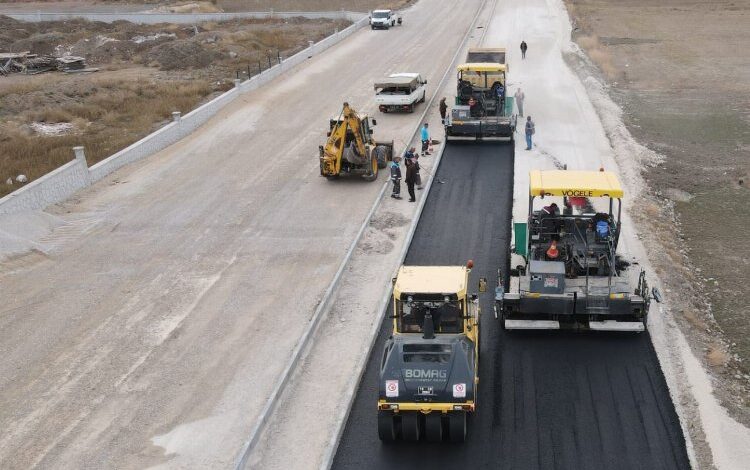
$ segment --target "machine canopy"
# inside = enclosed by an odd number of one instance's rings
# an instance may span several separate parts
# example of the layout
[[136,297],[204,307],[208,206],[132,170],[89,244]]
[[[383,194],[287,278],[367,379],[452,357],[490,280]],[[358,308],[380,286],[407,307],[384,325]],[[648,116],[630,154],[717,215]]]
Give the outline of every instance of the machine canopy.
[[507,67],[505,64],[495,63],[467,63],[457,66],[458,71],[463,72],[469,71],[478,72],[505,72]]
[[622,198],[624,193],[618,178],[614,173],[606,171],[586,171],[554,170],[548,171],[532,170],[530,174],[529,196],[536,196],[600,197],[608,197],[616,199]]
[[463,298],[466,293],[466,268],[461,266],[404,266],[399,269],[396,283],[394,286],[394,297],[400,298],[402,293],[433,294],[457,294],[459,298]]

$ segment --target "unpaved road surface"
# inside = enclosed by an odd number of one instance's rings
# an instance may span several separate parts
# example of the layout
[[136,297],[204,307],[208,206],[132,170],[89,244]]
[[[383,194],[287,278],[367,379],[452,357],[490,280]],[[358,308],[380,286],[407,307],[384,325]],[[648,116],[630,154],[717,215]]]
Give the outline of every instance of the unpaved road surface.
[[[363,31],[259,91],[243,96],[190,137],[147,160],[118,172],[53,211],[64,225],[41,241],[50,254],[34,253],[4,265],[0,277],[0,427],[0,468],[141,468],[161,463],[171,467],[219,468],[231,465],[273,384],[382,185],[346,179],[330,183],[318,176],[317,147],[324,139],[328,117],[338,114],[345,99],[361,111],[373,112],[372,81],[387,73],[415,69],[437,84],[480,3],[468,1],[459,12],[451,0],[420,1],[406,26],[388,31]],[[381,115],[375,136],[403,142],[417,123],[415,115]]]

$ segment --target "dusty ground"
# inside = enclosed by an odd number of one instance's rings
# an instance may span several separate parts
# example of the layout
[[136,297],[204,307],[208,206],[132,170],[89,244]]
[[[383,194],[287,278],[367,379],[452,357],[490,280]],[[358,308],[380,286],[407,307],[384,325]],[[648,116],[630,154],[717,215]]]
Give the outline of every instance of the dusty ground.
[[[100,68],[101,72],[90,74],[67,74],[54,72],[30,76],[16,74],[0,79],[0,197],[18,188],[18,184],[9,185],[5,181],[20,174],[28,175],[30,181],[73,159],[71,146],[85,146],[89,164],[94,164],[152,132],[169,120],[172,111],[189,112],[199,104],[232,87],[234,77],[245,78],[269,67],[269,50],[272,63],[277,63],[277,53],[286,57],[307,46],[309,40],[319,40],[348,24],[342,21],[293,19],[289,20],[241,20],[192,26],[168,24],[140,25],[124,22],[110,24],[82,21],[24,23],[0,15],[0,51],[30,51],[34,53],[60,55],[67,53],[86,57],[89,66]],[[72,127],[67,134],[53,136],[38,133],[32,126],[39,122],[47,124],[70,123]]]
[[672,301],[680,301],[676,314],[693,341],[693,347],[717,377],[723,379],[716,392],[739,420],[750,425],[750,323],[746,314],[750,308],[750,246],[745,239],[750,211],[747,204],[750,169],[750,70],[750,0],[702,2],[682,0],[566,0],[566,4],[575,23],[575,39],[595,61],[610,84],[614,99],[624,108],[626,126],[639,141],[664,157],[662,162],[643,170],[651,193],[644,199],[640,223],[652,232],[659,243],[651,247],[651,255]]
[[171,9],[178,12],[200,12],[223,11],[227,12],[248,11],[267,11],[272,9],[276,11],[320,11],[345,9],[351,11],[367,11],[377,8],[402,8],[414,2],[414,0],[225,0],[203,1],[139,0],[130,1],[112,0],[43,0],[39,1],[17,0],[5,0],[0,2],[0,7],[17,11],[34,12],[39,10],[58,11],[136,11],[149,10],[157,8],[164,10]]
[[[260,89],[240,96],[189,137],[149,158],[125,167],[76,195],[73,199],[36,216],[57,220],[58,228],[38,241],[45,249],[0,265],[0,430],[0,468],[146,468],[163,462],[166,468],[228,468],[235,458],[322,295],[385,181],[385,173],[374,183],[344,178],[332,183],[318,176],[317,148],[325,137],[327,117],[339,112],[344,98],[366,113],[375,110],[372,81],[396,70],[416,70],[437,84],[471,18],[471,9],[451,17],[454,0],[431,0],[435,15],[416,15],[412,26],[383,31],[364,29]],[[375,137],[394,140],[401,152],[420,118],[416,113],[379,117]],[[299,447],[304,448],[325,436],[313,435]],[[0,221],[3,231],[22,225]],[[401,44],[414,44],[394,55]]]
[[414,0],[218,0],[217,5],[225,11],[263,11],[271,9],[278,11],[301,11],[334,10],[343,9],[353,11],[367,11],[378,8],[401,8],[409,4],[414,2]]

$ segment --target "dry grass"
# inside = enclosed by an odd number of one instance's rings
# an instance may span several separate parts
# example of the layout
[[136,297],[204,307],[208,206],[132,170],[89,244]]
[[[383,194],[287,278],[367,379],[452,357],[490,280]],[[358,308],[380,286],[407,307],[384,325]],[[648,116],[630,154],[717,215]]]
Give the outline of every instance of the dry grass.
[[[105,158],[145,136],[169,119],[172,111],[189,112],[212,91],[206,81],[159,82],[142,81],[110,80],[97,84],[84,100],[60,106],[50,105],[26,111],[2,124],[0,128],[0,174],[3,182],[0,188],[0,197],[18,188],[4,184],[5,179],[25,173],[31,181],[73,159],[72,146],[82,145],[86,148],[87,160],[90,165]],[[61,136],[38,136],[27,127],[31,122],[72,122],[76,128],[76,134]]]
[[712,344],[709,348],[706,354],[706,359],[709,365],[713,367],[723,367],[727,365],[729,361],[729,356],[724,347],[718,344]]
[[[307,46],[308,40],[320,40],[335,30],[348,26],[348,22],[324,20],[244,20],[202,23],[198,35],[181,25],[134,25],[127,23],[108,24],[74,21],[63,24],[47,23],[30,23],[21,28],[12,19],[0,19],[13,36],[12,40],[23,41],[55,31],[65,31],[64,45],[82,44],[81,39],[105,35],[122,41],[98,47],[92,40],[79,53],[87,57],[89,64],[104,69],[98,74],[73,76],[56,73],[27,76],[16,75],[0,79],[0,197],[20,187],[4,184],[7,179],[24,173],[31,181],[73,159],[72,146],[85,146],[89,165],[100,161],[152,132],[169,120],[173,111],[189,112],[213,93],[227,91],[238,71],[257,72],[259,62],[266,69],[269,55],[274,63],[277,52],[285,58]],[[61,136],[39,136],[29,126],[34,122],[74,124],[74,134]],[[131,36],[171,32],[177,37],[165,42],[126,47]],[[122,44],[119,49],[106,48],[112,44]],[[198,63],[194,58],[204,56],[208,58]],[[183,58],[184,52],[199,51]]]
[[607,51],[605,46],[599,41],[598,37],[594,36],[578,36],[576,39],[577,43],[583,48],[588,56],[610,80],[617,78],[618,70],[613,61],[612,55]]

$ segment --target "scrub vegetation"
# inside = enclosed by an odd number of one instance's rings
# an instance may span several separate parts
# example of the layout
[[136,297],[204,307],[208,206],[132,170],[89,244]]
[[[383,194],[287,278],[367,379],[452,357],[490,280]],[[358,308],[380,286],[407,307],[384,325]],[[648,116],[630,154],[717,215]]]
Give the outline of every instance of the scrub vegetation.
[[170,121],[172,111],[188,112],[204,102],[231,88],[236,77],[244,79],[277,62],[278,56],[287,57],[307,46],[309,40],[317,41],[349,25],[345,21],[296,19],[244,20],[186,25],[171,24],[139,25],[122,21],[110,24],[77,20],[62,22],[24,23],[0,15],[0,51],[29,51],[33,53],[60,55],[64,53],[85,57],[89,67],[98,68],[98,73],[72,74],[49,72],[36,75],[13,74],[0,77],[0,197],[19,188],[19,183],[7,184],[8,180],[24,174],[31,181],[74,159],[72,146],[83,145],[90,166],[144,137]]

